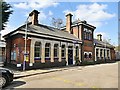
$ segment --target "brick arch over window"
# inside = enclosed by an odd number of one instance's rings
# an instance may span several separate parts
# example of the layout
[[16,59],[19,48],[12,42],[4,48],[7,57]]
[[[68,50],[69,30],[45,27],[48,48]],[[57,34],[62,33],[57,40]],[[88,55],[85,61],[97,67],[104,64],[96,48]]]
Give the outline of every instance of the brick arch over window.
[[39,41],[35,42],[34,51],[34,59],[37,60],[41,60],[41,46],[42,46],[41,42],[37,42]]

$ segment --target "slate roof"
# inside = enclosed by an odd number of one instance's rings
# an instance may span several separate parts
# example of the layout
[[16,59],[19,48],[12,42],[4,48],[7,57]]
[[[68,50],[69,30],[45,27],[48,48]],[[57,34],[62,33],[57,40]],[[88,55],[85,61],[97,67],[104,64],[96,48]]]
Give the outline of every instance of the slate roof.
[[95,42],[96,46],[106,47],[110,48],[114,48],[115,47],[107,42],[101,41],[100,41],[96,39],[94,39],[94,44]]
[[[84,24],[93,28],[97,28],[96,27],[91,25],[86,22],[88,21],[82,20],[84,21],[78,20],[76,20],[72,22],[72,26],[73,25],[81,23]],[[66,28],[66,26],[62,26],[64,27],[61,27],[61,29]]]
[[[49,26],[40,24],[36,25],[32,25],[30,22],[28,25],[28,32],[41,34],[44,35],[50,36],[54,37],[55,36],[60,38],[69,39],[77,41],[80,41],[81,42],[78,38],[73,35],[68,33],[68,32],[62,30]],[[23,25],[14,31],[13,32],[20,30],[25,31],[25,25]],[[10,33],[4,36],[5,37],[13,33],[11,31]]]

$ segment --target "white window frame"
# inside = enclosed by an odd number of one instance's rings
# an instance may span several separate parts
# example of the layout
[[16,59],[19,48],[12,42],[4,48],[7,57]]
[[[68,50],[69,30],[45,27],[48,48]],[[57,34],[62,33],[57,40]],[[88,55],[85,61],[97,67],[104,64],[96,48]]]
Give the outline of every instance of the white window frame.
[[[66,57],[66,50],[65,45],[63,45],[61,46],[61,57],[64,58]],[[64,46],[64,48],[62,48],[62,46]],[[63,55],[64,53],[64,56],[62,56]],[[64,51],[64,52],[63,53],[63,51]]]
[[[36,55],[35,52],[36,54],[35,48],[39,48],[40,50],[36,52],[38,53],[39,51],[39,57],[38,56],[34,56],[34,58],[42,58],[41,57],[41,42],[36,42],[34,48],[34,55]],[[38,46],[36,46],[36,43],[40,43],[40,45]]]
[[[51,56],[51,44],[50,43],[46,43],[45,46],[45,58],[50,58]],[[49,55],[50,56],[46,56],[46,52],[46,49],[49,49],[49,52],[48,51],[47,53],[49,53]],[[49,44],[49,47],[46,47],[46,44]]]
[[[59,56],[59,45],[58,44],[54,44],[54,58],[58,58]],[[56,51],[57,54],[55,54],[55,49]],[[55,47],[55,45],[56,45],[56,46]],[[58,56],[55,56],[56,55]]]

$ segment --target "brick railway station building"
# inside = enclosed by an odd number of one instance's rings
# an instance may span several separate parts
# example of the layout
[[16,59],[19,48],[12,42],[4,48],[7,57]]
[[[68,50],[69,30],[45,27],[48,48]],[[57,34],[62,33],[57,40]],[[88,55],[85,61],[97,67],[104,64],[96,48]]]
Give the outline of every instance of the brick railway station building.
[[[70,13],[66,15],[66,26],[64,26],[59,29],[49,26],[41,24],[38,23],[38,16],[39,12],[37,10],[33,10],[28,16],[32,18],[31,22],[27,23],[27,25],[26,24],[21,26],[15,30],[4,36],[4,37],[6,41],[6,64],[9,65],[15,66],[17,68],[22,68],[23,66],[23,62],[26,61],[25,68],[28,69],[42,68],[58,66],[73,65],[76,63],[76,57],[81,63],[88,62],[99,62],[97,61],[105,62],[103,61],[108,60],[110,61],[115,59],[115,55],[114,46],[110,45],[109,43],[105,42],[102,41],[102,36],[100,33],[97,37],[99,38],[95,39],[94,38],[94,30],[97,28],[87,23],[87,21],[81,21],[79,20],[72,22],[72,14],[70,14]],[[27,30],[27,34],[26,47],[27,52],[25,55],[25,31]],[[26,25],[27,27],[27,28],[26,30]]]

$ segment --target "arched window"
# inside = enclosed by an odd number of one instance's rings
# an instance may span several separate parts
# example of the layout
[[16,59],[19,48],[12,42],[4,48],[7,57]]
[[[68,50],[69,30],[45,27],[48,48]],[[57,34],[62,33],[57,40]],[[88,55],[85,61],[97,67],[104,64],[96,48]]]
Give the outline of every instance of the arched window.
[[103,55],[102,50],[102,49],[100,49],[100,57],[102,57],[102,53]]
[[35,60],[40,60],[41,56],[41,42],[36,42],[34,48],[34,54]]
[[50,51],[51,53],[50,49],[51,45],[50,47],[50,43],[46,43],[45,46],[45,58],[50,58],[50,54],[51,56]]
[[89,40],[91,40],[91,34],[89,32],[88,36],[89,34],[88,38],[89,36]]
[[85,53],[84,56],[84,58],[87,58],[87,53]]
[[65,50],[66,52],[65,45],[62,45],[61,52],[61,57],[63,58],[67,57],[64,55],[66,55]]
[[77,45],[76,48],[76,57],[79,57],[79,49]]
[[84,33],[84,39],[87,39],[87,34],[85,30]]
[[99,51],[98,53],[99,49],[96,49],[96,57],[100,57],[97,55],[99,55]]
[[109,50],[107,50],[107,56],[109,59]]
[[54,44],[54,57],[58,57],[59,53],[59,49],[58,44]]
[[92,58],[92,56],[90,52],[89,54],[89,58]]

